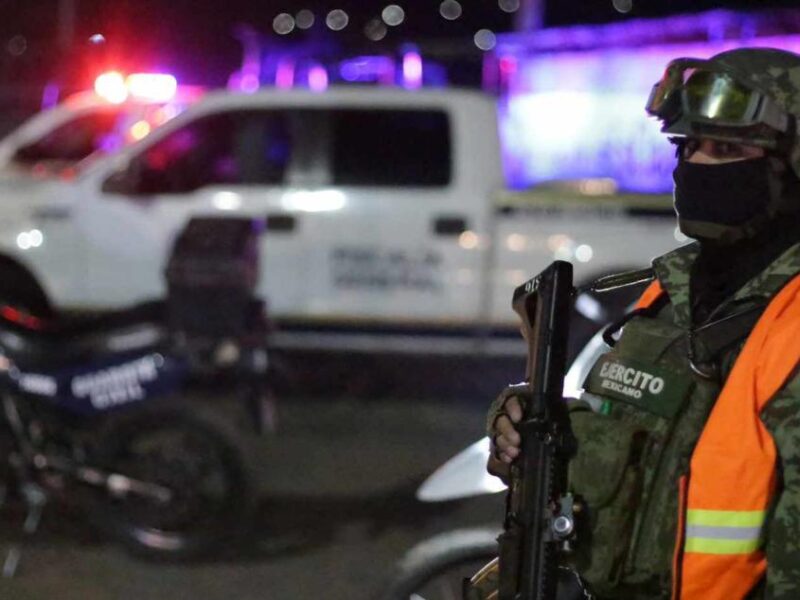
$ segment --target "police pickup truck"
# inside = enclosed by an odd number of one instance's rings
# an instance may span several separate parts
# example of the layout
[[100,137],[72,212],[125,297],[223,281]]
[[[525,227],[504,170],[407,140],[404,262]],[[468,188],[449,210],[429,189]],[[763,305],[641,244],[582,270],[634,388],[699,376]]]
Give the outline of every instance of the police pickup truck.
[[[573,260],[579,284],[602,274],[646,265],[652,257],[677,245],[674,222],[665,200],[604,195],[606,183],[591,180],[569,189],[527,194],[504,192],[495,100],[474,91],[332,88],[323,93],[297,90],[210,94],[139,142],[92,163],[71,182],[49,182],[0,198],[0,296],[35,313],[51,303],[59,308],[89,310],[116,308],[164,294],[164,265],[177,232],[195,215],[247,215],[263,223],[260,289],[279,328],[274,343],[290,347],[450,353],[483,351],[505,353],[503,342],[488,333],[516,330],[516,318],[509,306],[513,288],[556,258]],[[590,299],[583,304],[584,313],[603,317],[603,304]]]

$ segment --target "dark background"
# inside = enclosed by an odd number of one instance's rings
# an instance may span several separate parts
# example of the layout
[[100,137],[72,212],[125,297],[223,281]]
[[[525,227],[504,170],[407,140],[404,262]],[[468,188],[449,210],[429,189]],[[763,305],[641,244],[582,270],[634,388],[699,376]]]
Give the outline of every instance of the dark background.
[[[439,15],[440,0],[170,0],[0,0],[0,83],[37,83],[57,78],[60,82],[87,87],[104,65],[128,71],[164,69],[177,74],[183,82],[224,86],[228,75],[241,61],[241,47],[231,34],[237,25],[248,24],[268,37],[279,38],[272,31],[272,19],[281,12],[293,14],[306,7],[315,13],[316,23],[310,32],[295,30],[281,41],[296,41],[309,36],[328,36],[354,51],[388,52],[404,42],[428,39],[448,40],[466,51],[478,52],[471,43],[473,34],[484,27],[499,33],[514,29],[515,15],[501,11],[496,0],[461,0],[463,15],[457,21],[447,21]],[[756,9],[800,7],[798,0],[721,1],[699,0],[543,0],[543,26],[608,22],[717,8]],[[371,42],[363,35],[364,24],[380,15],[382,8],[395,1],[407,13],[403,24],[390,30],[381,42]],[[350,14],[350,24],[342,32],[329,32],[324,25],[324,14],[335,8],[342,8]],[[87,38],[101,32],[107,42],[92,45]],[[627,13],[616,9],[631,4]]]

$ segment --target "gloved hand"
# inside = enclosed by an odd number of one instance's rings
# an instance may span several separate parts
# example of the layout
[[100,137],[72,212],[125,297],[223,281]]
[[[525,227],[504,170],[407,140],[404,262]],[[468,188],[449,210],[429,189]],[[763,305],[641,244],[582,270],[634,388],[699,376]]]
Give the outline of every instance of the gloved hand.
[[523,407],[529,392],[528,383],[521,383],[506,387],[493,402],[487,416],[487,434],[491,440],[490,451],[490,457],[487,463],[487,469],[491,474],[500,477],[506,484],[510,471],[509,464],[519,455],[521,439],[515,425],[521,421],[523,414]]

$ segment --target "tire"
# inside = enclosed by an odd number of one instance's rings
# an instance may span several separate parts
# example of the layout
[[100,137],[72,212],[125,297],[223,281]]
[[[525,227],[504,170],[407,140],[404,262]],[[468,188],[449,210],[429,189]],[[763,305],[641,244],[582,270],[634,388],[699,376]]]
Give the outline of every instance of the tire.
[[115,496],[106,489],[93,489],[91,516],[96,525],[136,554],[152,559],[181,560],[211,555],[235,542],[251,522],[256,498],[256,488],[239,435],[225,427],[219,416],[204,412],[202,406],[182,403],[174,406],[146,410],[116,418],[107,424],[96,448],[97,463],[102,469],[166,487],[173,495],[168,501],[161,501],[130,493]]
[[54,316],[54,311],[46,293],[29,271],[16,262],[9,258],[0,256],[0,303],[26,312],[37,317],[48,318]]
[[454,530],[427,539],[417,544],[406,553],[400,561],[389,583],[378,597],[381,600],[448,600],[461,598],[461,587],[463,579],[470,577],[491,560],[497,556],[497,543],[498,529],[486,527]]

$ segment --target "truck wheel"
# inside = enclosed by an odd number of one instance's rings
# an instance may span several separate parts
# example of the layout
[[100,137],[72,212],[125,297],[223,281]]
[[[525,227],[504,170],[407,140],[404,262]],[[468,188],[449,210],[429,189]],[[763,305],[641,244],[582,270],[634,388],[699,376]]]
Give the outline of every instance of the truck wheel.
[[54,313],[52,306],[45,292],[32,275],[23,267],[14,261],[0,257],[0,303],[29,313],[38,317],[51,317]]

